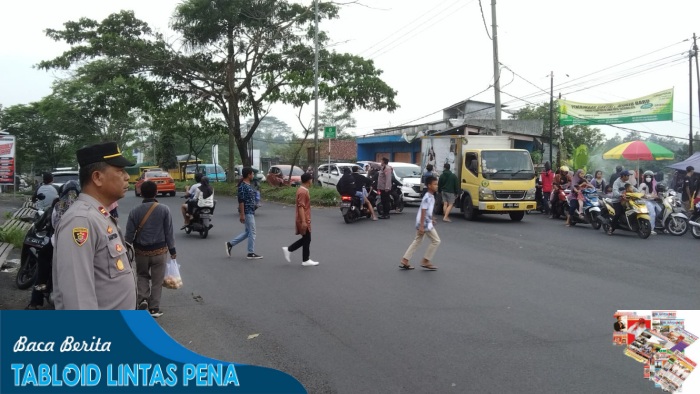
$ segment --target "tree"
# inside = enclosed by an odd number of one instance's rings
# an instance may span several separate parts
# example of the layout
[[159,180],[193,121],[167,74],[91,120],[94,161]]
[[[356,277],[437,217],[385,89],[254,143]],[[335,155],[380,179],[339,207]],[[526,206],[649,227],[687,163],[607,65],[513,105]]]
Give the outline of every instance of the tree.
[[356,120],[352,117],[352,112],[345,109],[342,103],[337,101],[327,103],[321,114],[319,114],[319,129],[322,130],[327,126],[336,126],[336,135],[338,139],[347,139],[354,137],[344,130],[348,128],[356,126]]
[[0,129],[7,129],[16,136],[16,153],[19,172],[31,169],[49,171],[54,168],[64,165],[73,166],[76,162],[75,151],[80,147],[93,139],[93,131],[91,123],[84,112],[59,97],[50,95],[37,102],[24,105],[16,105],[4,109],[0,121]]
[[212,144],[217,138],[225,133],[225,128],[220,120],[207,117],[207,113],[211,112],[211,105],[205,102],[187,102],[185,97],[181,97],[181,101],[174,101],[166,107],[155,112],[153,124],[155,128],[161,132],[161,143],[164,138],[168,145],[165,150],[161,149],[161,155],[158,162],[173,168],[177,167],[174,150],[177,137],[184,141],[187,147],[187,153],[195,157],[199,157],[204,149]]
[[[170,88],[193,99],[213,104],[225,118],[229,139],[229,170],[233,169],[233,151],[237,148],[244,163],[249,164],[248,144],[272,103],[283,102],[299,108],[313,99],[314,72],[309,66],[314,60],[313,37],[314,5],[304,5],[282,0],[185,0],[175,10],[172,26],[186,44],[184,51],[175,49],[129,11],[112,14],[101,23],[86,18],[64,24],[64,30],[47,30],[47,35],[55,40],[68,42],[73,47],[57,58],[39,63],[45,69],[60,68],[66,69],[77,63],[96,58],[108,58],[119,62],[121,71],[132,75],[147,74],[168,84]],[[319,96],[325,100],[342,102],[345,109],[394,110],[398,107],[394,100],[396,92],[380,79],[382,71],[375,68],[373,62],[354,55],[331,52],[323,48],[329,39],[320,31]],[[338,6],[331,2],[320,2],[318,19],[331,19],[338,17]],[[247,129],[241,126],[242,117],[250,117],[254,120]]]
[[[567,126],[562,128],[562,136],[560,142],[560,149],[564,150],[567,157],[573,156],[575,150],[578,146],[583,145],[587,146],[589,153],[601,146],[605,140],[604,136],[600,129],[582,125],[576,125],[574,126]],[[543,120],[544,124],[542,134],[543,139],[549,140],[549,119],[550,121],[549,102],[538,105],[529,105],[517,111],[513,115],[515,119],[532,119]],[[557,113],[553,113],[554,128],[558,128]],[[558,107],[558,101],[555,99],[554,104],[555,112]],[[556,131],[553,136],[556,140]]]

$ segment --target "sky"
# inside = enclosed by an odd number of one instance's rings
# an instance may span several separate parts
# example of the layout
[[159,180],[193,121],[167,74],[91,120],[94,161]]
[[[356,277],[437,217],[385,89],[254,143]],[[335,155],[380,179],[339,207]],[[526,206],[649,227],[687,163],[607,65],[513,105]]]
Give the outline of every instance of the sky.
[[[676,0],[662,3],[643,0],[591,0],[584,2],[544,0],[501,0],[497,2],[498,50],[501,65],[501,102],[512,110],[549,101],[550,71],[554,76],[554,95],[577,102],[604,103],[636,98],[674,87],[674,121],[621,125],[644,132],[687,138],[690,124],[688,52],[691,48],[693,32],[700,34],[700,3],[696,0]],[[491,0],[482,0],[483,17],[478,0],[361,0],[343,6],[338,19],[322,22],[320,28],[329,34],[334,50],[356,54],[372,60],[383,71],[382,79],[398,92],[396,99],[401,108],[392,112],[355,111],[356,135],[370,134],[375,128],[421,123],[441,119],[441,109],[465,99],[493,102],[493,42],[491,38]],[[0,102],[4,107],[36,101],[50,93],[52,80],[66,76],[59,72],[38,70],[34,67],[39,61],[53,58],[68,48],[66,44],[51,41],[43,32],[46,28],[60,29],[64,22],[85,17],[101,20],[111,13],[124,9],[134,10],[137,17],[170,37],[177,37],[167,26],[178,0],[143,1],[24,0],[0,2]],[[295,109],[273,104],[270,115],[283,119],[294,129],[299,129]],[[693,87],[693,131],[700,131],[697,82]],[[308,105],[301,117],[306,121],[313,119],[313,105]],[[609,136],[626,131],[604,126],[603,131]],[[347,4],[353,0],[338,0]]]

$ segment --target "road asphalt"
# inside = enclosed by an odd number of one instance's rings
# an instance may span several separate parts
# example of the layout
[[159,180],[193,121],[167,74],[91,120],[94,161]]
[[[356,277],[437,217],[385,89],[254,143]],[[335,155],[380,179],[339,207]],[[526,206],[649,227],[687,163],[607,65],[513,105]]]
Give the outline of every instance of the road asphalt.
[[[641,378],[641,365],[622,354],[622,348],[612,346],[612,314],[618,309],[698,309],[700,270],[697,255],[698,241],[689,236],[657,235],[643,241],[630,232],[609,236],[585,226],[565,227],[563,222],[533,213],[517,224],[504,216],[488,216],[469,223],[454,213],[451,224],[438,221],[437,228],[442,241],[434,261],[437,272],[399,270],[399,260],[414,236],[415,206],[385,221],[344,224],[337,208],[313,209],[311,258],[322,263],[316,267],[301,267],[300,251],[293,254],[292,264],[284,260],[281,248],[294,241],[294,208],[268,202],[258,211],[256,252],[265,258],[255,261],[246,259],[245,242],[235,247],[230,258],[226,256],[224,243],[244,228],[238,221],[235,199],[219,196],[213,227],[207,240],[178,230],[182,222],[179,211],[180,198],[165,197],[158,199],[169,206],[174,215],[177,247],[184,285],[180,290],[164,290],[162,305],[165,315],[157,320],[166,332],[187,348],[210,357],[275,368],[293,375],[313,393],[425,393],[430,392],[541,393],[656,392],[652,384]],[[141,201],[131,194],[119,202],[122,227],[130,209]],[[2,277],[0,296],[5,299],[10,284]],[[417,267],[426,245],[410,261]],[[26,302],[12,306],[2,303],[5,309],[22,308]]]

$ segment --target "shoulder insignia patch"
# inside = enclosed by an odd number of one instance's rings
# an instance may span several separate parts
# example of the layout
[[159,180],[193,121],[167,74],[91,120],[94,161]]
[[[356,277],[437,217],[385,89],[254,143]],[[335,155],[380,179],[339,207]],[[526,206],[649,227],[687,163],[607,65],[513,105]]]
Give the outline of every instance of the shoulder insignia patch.
[[104,215],[105,217],[109,216],[109,214],[105,208],[101,206],[97,209],[99,209],[100,213]]
[[72,232],[73,238],[75,242],[78,246],[82,246],[87,240],[89,235],[88,230],[87,228],[81,227],[75,227],[77,228],[73,228]]

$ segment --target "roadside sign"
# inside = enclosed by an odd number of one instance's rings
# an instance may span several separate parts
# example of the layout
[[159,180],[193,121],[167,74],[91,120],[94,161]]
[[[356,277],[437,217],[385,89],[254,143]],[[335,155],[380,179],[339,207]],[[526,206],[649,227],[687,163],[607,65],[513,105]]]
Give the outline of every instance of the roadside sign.
[[336,138],[336,126],[327,126],[325,127],[324,128],[324,138],[327,138],[332,139]]
[[15,165],[15,136],[8,135],[0,137],[0,184],[9,185],[14,185]]

